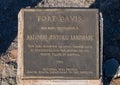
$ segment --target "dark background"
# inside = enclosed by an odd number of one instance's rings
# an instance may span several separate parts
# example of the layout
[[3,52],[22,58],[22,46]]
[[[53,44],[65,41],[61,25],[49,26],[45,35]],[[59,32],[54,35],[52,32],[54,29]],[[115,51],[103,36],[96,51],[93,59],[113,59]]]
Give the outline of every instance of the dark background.
[[[18,28],[17,30],[18,23],[18,19],[17,17],[20,10],[22,8],[29,7],[27,6],[33,7],[37,5],[41,0],[0,0],[0,57],[1,55],[0,60],[1,70],[2,65],[1,64],[4,64],[8,66],[6,69],[10,68],[11,69],[12,69],[12,65],[15,70],[17,68],[17,64],[16,61],[10,61],[9,58],[11,55],[10,56],[10,51],[13,49],[17,49],[17,38]],[[104,56],[104,62],[105,62],[110,59],[114,58],[115,59],[120,63],[120,0],[96,0],[96,2],[91,5],[90,8],[99,8],[100,12],[102,12],[104,21],[103,23],[104,29],[104,53],[103,58]],[[9,76],[9,72],[6,77],[1,77],[4,75],[0,73],[0,84],[2,80],[3,81],[8,83],[8,85],[15,85],[16,83],[16,77],[14,76]],[[109,81],[113,78],[108,78],[104,76],[104,82]],[[108,85],[108,83],[103,83],[106,85]],[[15,71],[16,73],[16,70]]]

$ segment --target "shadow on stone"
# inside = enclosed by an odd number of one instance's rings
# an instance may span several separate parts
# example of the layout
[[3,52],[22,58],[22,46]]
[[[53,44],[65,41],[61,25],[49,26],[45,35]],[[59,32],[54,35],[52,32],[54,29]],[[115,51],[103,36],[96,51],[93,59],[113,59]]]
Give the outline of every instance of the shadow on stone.
[[17,28],[18,24],[18,19],[17,17],[19,12],[21,8],[24,8],[28,6],[33,7],[37,5],[41,0],[0,0],[0,55],[5,53],[10,45],[11,45],[12,42],[17,42],[17,40],[13,40],[17,37],[18,26]]
[[[106,60],[111,59],[115,59],[119,62],[117,63],[120,63],[120,43],[119,45],[120,41],[120,0],[96,0],[95,3],[94,3],[89,7],[92,8],[99,8],[99,9],[103,16],[103,26],[104,32],[103,30],[104,35],[103,42],[104,43],[103,48],[104,49],[103,56],[104,56],[103,59],[103,65],[107,62],[109,62]],[[110,77],[106,77],[105,75],[107,74],[104,72],[104,68],[103,71],[103,81],[104,85],[109,85],[111,81],[116,73],[117,72],[118,66],[114,69],[113,68],[114,72],[110,75],[113,75]],[[106,69],[106,66],[105,69],[107,70],[109,69]]]

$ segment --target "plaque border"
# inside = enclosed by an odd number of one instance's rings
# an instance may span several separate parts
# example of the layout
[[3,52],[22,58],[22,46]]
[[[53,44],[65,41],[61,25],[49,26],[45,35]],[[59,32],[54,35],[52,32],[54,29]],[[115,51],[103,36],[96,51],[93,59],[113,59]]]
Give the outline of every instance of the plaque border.
[[[99,51],[99,40],[100,42],[99,38],[100,34],[99,36],[99,18],[98,20],[99,16],[99,11],[98,9],[94,9],[82,8],[84,9],[78,8],[69,8],[71,9],[67,8],[63,8],[65,9],[59,8],[52,8],[54,9],[48,8],[34,9],[24,8],[26,9],[21,9],[19,13],[19,14],[22,18],[20,22],[22,24],[19,24],[19,28],[20,34],[19,32],[18,37],[22,40],[18,41],[20,45],[20,56],[22,64],[20,68],[21,68],[20,72],[21,74],[21,78],[24,79],[51,79],[49,80],[54,79],[62,79],[69,80],[67,79],[72,80],[70,79],[75,80],[75,79],[80,80],[93,80],[93,79],[96,80],[100,78],[99,71],[100,73],[99,68],[100,70],[99,63],[99,58],[100,60]],[[91,79],[86,77],[71,77],[57,76],[25,76],[24,73],[24,58],[23,54],[24,56],[24,50],[23,52],[24,48],[24,41],[23,43],[24,39],[24,13],[27,12],[36,12],[37,10],[38,12],[41,11],[74,11],[72,12],[77,11],[96,11],[96,32],[95,34],[97,38],[96,45],[97,45],[96,48],[96,76],[91,78]]]

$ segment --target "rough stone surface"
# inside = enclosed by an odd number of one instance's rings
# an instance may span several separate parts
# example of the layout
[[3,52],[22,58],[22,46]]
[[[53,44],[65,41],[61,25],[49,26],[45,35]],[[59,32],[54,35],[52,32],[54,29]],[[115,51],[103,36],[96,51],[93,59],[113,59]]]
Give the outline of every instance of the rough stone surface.
[[95,0],[44,0],[40,3],[39,3],[37,7],[89,7],[93,2],[94,4]]
[[120,79],[115,79],[117,80],[112,80],[110,84],[111,85],[120,85]]
[[16,63],[17,59],[17,52],[18,54],[17,49],[14,49],[10,51],[11,55],[9,58],[10,61],[15,61]]
[[4,82],[2,81],[1,85],[10,85],[6,82]]
[[[33,7],[39,4],[39,6],[44,7],[44,3],[46,6],[50,6],[49,4],[56,4],[58,5],[58,3],[56,2],[60,1],[59,2],[64,0],[47,0],[42,1],[42,3],[40,4],[38,3],[42,0],[0,0],[0,57],[0,85],[5,85],[6,83],[9,85],[16,85],[16,77],[9,77],[9,74],[8,77],[4,78],[2,76],[3,69],[8,65],[12,65],[14,68],[12,69],[16,69],[17,68],[17,64],[15,60],[16,60],[17,56],[10,58],[11,54],[11,51],[15,49],[16,51],[17,47],[17,31],[18,33],[17,27],[18,23],[17,25],[18,19],[17,18],[19,10],[22,8],[29,7],[27,6]],[[86,7],[95,7],[99,8],[103,15],[104,21],[103,25],[104,29],[104,62],[112,57],[118,60],[119,64],[120,62],[120,50],[116,53],[116,50],[113,49],[120,49],[120,0],[96,0],[96,3],[92,2],[90,2],[92,5],[89,4],[89,6],[85,4],[83,5]],[[109,82],[109,78],[107,77],[103,77],[104,85],[115,85],[119,85],[120,81],[120,79],[116,79],[111,81],[111,84]],[[79,3],[83,4],[83,2],[87,2],[86,3],[93,0],[78,0],[79,2]],[[70,7],[70,4],[72,0],[65,0],[63,1],[68,2],[65,4],[68,4]],[[113,50],[109,51],[109,55],[107,52],[108,48],[111,48],[112,45]],[[73,0],[74,5],[76,6],[84,6],[79,4],[77,5],[74,4],[76,4],[75,0]],[[112,52],[114,53],[118,56],[111,56]],[[46,4],[44,1],[48,2],[50,2]],[[100,5],[99,7],[99,3],[100,1]],[[53,5],[51,5],[52,8]],[[27,85],[29,85],[28,83]],[[60,5],[60,2],[59,4]],[[15,73],[16,75],[16,72]]]
[[120,76],[120,66],[119,66],[116,73],[115,78],[119,78]]
[[0,85],[16,85],[17,83],[16,84],[17,63],[16,64],[17,56],[17,36],[18,28],[17,30],[18,22],[18,18],[17,20],[18,12],[19,12],[21,8],[25,8],[25,7],[29,6],[33,7],[37,5],[40,0],[28,0],[30,1],[26,0],[0,0]]
[[[61,85],[61,84],[65,85],[63,84],[68,85],[72,85],[74,83],[76,85],[101,85],[101,81],[99,80],[78,80],[77,79],[76,84],[74,80],[73,81],[69,80],[59,80],[56,82],[55,82],[52,80],[22,80],[22,73],[21,73],[23,69],[21,65],[22,65],[21,62],[22,64],[22,60],[20,56],[21,56],[22,53],[21,46],[22,48],[21,43],[23,41],[21,37],[22,33],[23,35],[22,31],[23,27],[21,26],[23,25],[22,21],[23,21],[21,17],[22,13],[22,10],[19,14],[19,28],[18,32],[19,30],[18,39],[18,49],[19,47],[18,56],[19,54],[18,61],[18,69],[17,80],[17,84],[20,85]],[[78,4],[78,8],[79,6],[80,8],[79,3],[76,3],[78,1],[79,2],[79,0],[75,0],[76,2],[72,1],[73,0],[66,1],[60,0],[62,1],[56,0],[47,0],[47,1],[46,3],[46,0],[41,3],[45,3],[43,4],[41,4],[42,5],[46,5],[44,6],[41,7],[47,7],[46,4],[47,2],[49,3],[50,7],[63,7],[64,4],[64,7],[70,7],[68,6],[73,7],[74,7],[74,3],[75,3]],[[40,6],[40,4],[39,3],[39,8]],[[73,2],[73,5],[70,4],[72,4]],[[62,82],[67,82],[65,83]],[[54,5],[51,5],[52,4]]]

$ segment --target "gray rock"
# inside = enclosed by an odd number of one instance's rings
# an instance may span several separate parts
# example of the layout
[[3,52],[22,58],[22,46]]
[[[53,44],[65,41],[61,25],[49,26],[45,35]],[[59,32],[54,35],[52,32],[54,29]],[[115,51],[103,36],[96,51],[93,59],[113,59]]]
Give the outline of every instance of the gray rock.
[[15,77],[16,75],[16,71],[14,67],[15,66],[9,65],[5,65],[5,66],[2,73],[2,78],[11,77]]
[[105,72],[105,76],[108,77],[114,77],[116,75],[119,65],[118,61],[116,59],[112,58],[113,59],[110,59],[105,62],[103,67]]
[[119,66],[115,75],[114,78],[119,78],[120,76],[120,66]]
[[94,4],[95,0],[41,0],[43,1],[39,3],[37,7],[89,7],[93,2]]
[[2,85],[10,85],[6,82],[2,81],[1,84]]

